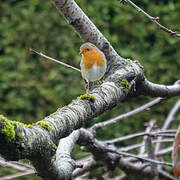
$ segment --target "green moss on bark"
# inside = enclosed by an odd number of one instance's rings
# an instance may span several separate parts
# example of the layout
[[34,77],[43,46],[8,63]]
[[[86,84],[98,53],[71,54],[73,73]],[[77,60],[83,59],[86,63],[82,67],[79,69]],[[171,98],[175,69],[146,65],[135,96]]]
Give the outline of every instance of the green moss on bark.
[[1,131],[3,135],[4,134],[7,140],[8,141],[12,141],[15,137],[15,133],[14,126],[9,122],[7,118],[6,118],[2,115],[0,115],[0,118],[3,122],[3,126]]
[[130,83],[125,79],[123,79],[120,84],[126,89],[129,89],[130,87]]
[[78,99],[84,99],[94,101],[96,100],[96,97],[92,96],[87,93],[85,94],[84,94],[78,97]]
[[47,123],[42,121],[38,121],[36,124],[41,126],[43,128],[47,130],[52,130],[51,126]]

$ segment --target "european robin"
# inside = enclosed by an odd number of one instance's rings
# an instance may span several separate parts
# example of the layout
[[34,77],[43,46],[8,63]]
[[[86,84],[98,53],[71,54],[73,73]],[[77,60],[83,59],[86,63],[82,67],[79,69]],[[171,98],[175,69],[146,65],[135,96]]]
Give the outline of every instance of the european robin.
[[83,44],[82,44],[80,48],[80,53],[82,57],[81,60],[80,64],[82,77],[86,80],[88,85],[87,90],[88,92],[89,90],[89,82],[93,82],[101,79],[104,75],[106,71],[107,65],[107,61],[105,56],[103,52],[98,49],[95,45],[88,42]]

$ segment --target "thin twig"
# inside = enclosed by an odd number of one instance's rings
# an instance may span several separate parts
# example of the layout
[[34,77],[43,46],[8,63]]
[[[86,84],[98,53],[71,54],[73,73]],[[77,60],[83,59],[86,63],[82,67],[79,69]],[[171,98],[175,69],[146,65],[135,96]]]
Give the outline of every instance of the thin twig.
[[81,70],[68,64],[67,64],[55,59],[45,55],[43,53],[35,51],[36,50],[31,49],[29,50],[49,60],[53,61],[62,65],[66,67],[70,68],[79,72],[81,72]]
[[[147,138],[145,144],[146,149],[148,156],[148,158],[154,160],[155,158],[154,149],[152,145],[152,137],[151,136],[147,136]],[[158,180],[158,175],[157,164],[152,162],[149,164],[151,164],[151,168],[152,174],[154,180]]]
[[[156,121],[152,120],[148,123],[145,124],[148,124],[146,128],[146,132],[145,130],[146,133],[151,133],[151,132],[154,127],[155,125],[156,127]],[[143,146],[140,148],[139,155],[146,153],[145,152],[145,146]],[[149,134],[148,136],[144,136],[143,139],[142,143],[145,144],[147,139],[147,137],[151,136]]]
[[149,19],[153,22],[155,23],[164,31],[171,34],[173,36],[180,37],[180,34],[177,32],[171,30],[162,25],[157,21],[159,21],[159,17],[153,17],[151,16],[135,4],[130,0],[121,0],[121,2],[128,2],[136,9],[143,14]]
[[[159,136],[167,136],[166,132],[167,133],[174,133],[177,131],[175,130],[165,130],[163,131],[157,131],[147,132],[143,132],[132,134],[122,137],[110,140],[104,141],[105,143],[112,144],[121,142],[127,140],[141,136],[145,136],[146,135],[154,137]],[[167,135],[171,137],[172,135],[172,134],[169,134]],[[174,138],[175,134],[173,134],[173,135]]]
[[34,170],[30,169],[31,170],[28,170],[24,172],[17,173],[12,175],[8,175],[6,176],[0,177],[0,180],[8,180],[13,179],[19,177],[26,176],[24,175],[34,174],[35,173]]
[[95,130],[102,127],[106,127],[105,126],[113,124],[122,119],[129,117],[142,111],[162,101],[165,98],[157,98],[152,101],[148,102],[149,103],[142,105],[144,106],[141,106],[138,108],[124,114],[118,116],[107,121],[98,123],[91,127],[91,129]]
[[[129,146],[120,148],[121,151],[125,151],[125,152],[133,150],[140,147],[145,146],[145,143],[137,143],[139,144],[134,144]],[[158,140],[153,140],[152,143],[165,142],[163,143],[173,142],[174,139],[164,139],[160,141]]]
[[8,161],[11,163],[25,167],[29,169],[34,169],[34,167],[30,164],[22,162],[16,161]]
[[164,169],[163,170],[161,166],[159,169],[158,167],[158,170],[159,174],[160,174],[167,178],[171,180],[179,180],[179,178],[177,178],[170,174],[166,171]]
[[111,152],[117,154],[121,156],[122,155],[123,156],[132,157],[138,159],[142,161],[145,161],[155,163],[157,164],[171,166],[171,168],[173,164],[171,163],[160,161],[147,158],[142,157],[140,156],[125,152],[120,151],[116,151],[109,148],[105,149],[109,152]]
[[[155,160],[153,159],[155,159],[154,150],[152,146],[152,136],[144,136],[143,140],[143,144],[145,144],[145,146],[142,146],[140,149],[140,153],[138,154],[144,154],[145,152],[145,148],[149,159]],[[158,179],[158,177],[157,164],[151,162],[150,164],[151,166],[152,175],[154,180]],[[149,133],[157,126],[156,123],[156,121],[154,120],[152,120],[147,123],[145,124],[147,125],[146,132]]]
[[[178,114],[180,110],[180,99],[179,99],[172,108],[167,117],[161,129],[164,130],[165,130],[171,127],[173,120],[175,119]],[[161,149],[162,143],[157,143],[155,148],[155,152],[157,152]],[[160,140],[163,138],[161,137],[157,138]]]
[[27,164],[19,162],[20,163],[13,161],[15,162],[10,161],[6,161],[2,159],[2,161],[0,158],[0,165],[4,167],[8,167],[21,171],[25,171],[29,169],[33,169],[33,167]]
[[156,153],[155,154],[155,155],[160,157],[161,156],[168,153],[172,152],[173,148],[171,145],[170,147],[166,148],[163,149]]
[[[155,155],[156,157],[160,157],[164,155],[172,152],[173,148],[172,146],[167,148],[166,148],[160,151],[156,154],[155,152]],[[128,160],[130,162],[137,162],[137,158],[130,157],[126,157],[125,160]],[[147,154],[144,154],[140,155],[137,156],[141,157],[148,157],[148,155]],[[118,150],[120,150],[119,148]]]

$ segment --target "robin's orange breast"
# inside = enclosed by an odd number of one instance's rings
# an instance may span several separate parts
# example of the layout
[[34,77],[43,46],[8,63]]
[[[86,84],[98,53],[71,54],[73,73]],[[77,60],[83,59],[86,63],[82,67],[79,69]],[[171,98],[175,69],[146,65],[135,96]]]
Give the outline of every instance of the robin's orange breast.
[[82,59],[86,69],[91,69],[94,64],[96,64],[98,66],[104,66],[104,58],[102,54],[96,50],[92,49],[88,51],[86,51],[86,52],[82,54]]

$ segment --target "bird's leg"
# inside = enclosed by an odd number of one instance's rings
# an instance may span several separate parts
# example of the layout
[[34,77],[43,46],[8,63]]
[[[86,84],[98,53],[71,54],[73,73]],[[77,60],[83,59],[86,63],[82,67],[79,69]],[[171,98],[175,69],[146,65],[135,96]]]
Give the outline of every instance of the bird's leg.
[[93,102],[96,100],[96,97],[89,94],[89,81],[86,79],[84,79],[84,80],[86,84],[86,94],[84,94],[78,97],[78,99],[84,99],[89,100]]
[[86,93],[89,94],[89,82],[86,78],[87,87],[86,85]]

